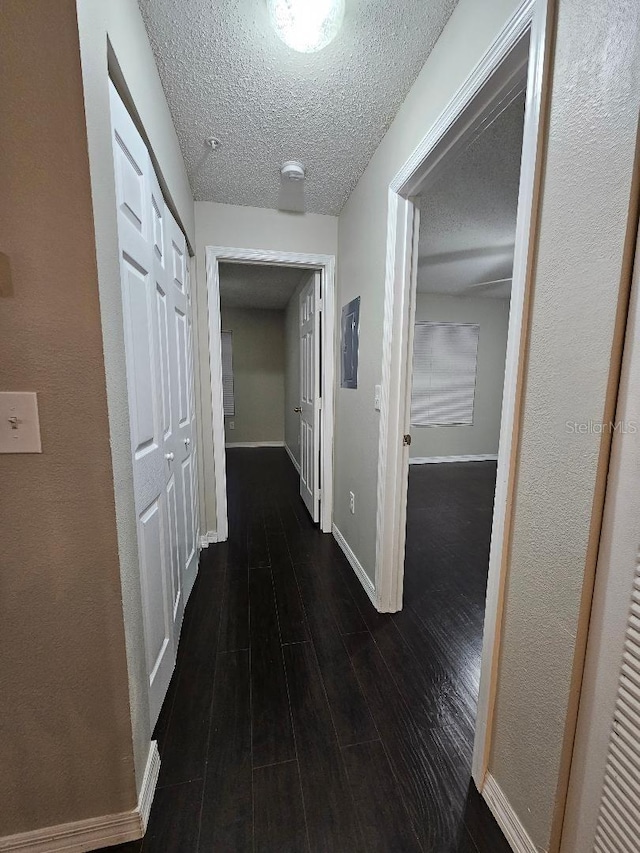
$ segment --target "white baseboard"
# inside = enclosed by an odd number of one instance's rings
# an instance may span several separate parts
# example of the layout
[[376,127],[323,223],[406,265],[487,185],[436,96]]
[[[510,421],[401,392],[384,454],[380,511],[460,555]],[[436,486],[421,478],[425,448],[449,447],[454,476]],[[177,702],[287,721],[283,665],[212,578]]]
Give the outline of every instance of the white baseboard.
[[271,442],[230,442],[225,444],[225,448],[249,448],[280,447],[284,447],[285,445],[284,441],[273,441]]
[[136,840],[144,836],[157,783],[160,766],[160,758],[156,741],[152,741],[150,747],[138,803],[135,809],[128,812],[101,816],[17,834],[0,838],[0,852],[5,853],[11,851],[15,853],[77,853]]
[[491,774],[487,773],[482,791],[482,795],[492,813],[503,832],[514,853],[538,853],[538,849],[530,837],[496,780]]
[[289,446],[285,442],[285,449],[293,464],[298,474],[300,474],[300,466],[295,457]]
[[210,544],[214,544],[218,542],[217,531],[208,531],[200,537],[200,547],[204,549],[208,547]]
[[146,832],[148,822],[159,776],[160,766],[161,761],[157,741],[151,740],[150,746],[142,783],[138,801],[137,811],[140,816],[142,827],[142,835]]
[[376,599],[375,587],[339,529],[333,523],[332,528],[332,533],[363,587],[375,607],[377,608]]
[[409,465],[424,464],[448,463],[467,462],[490,461],[497,461],[498,457],[497,454],[479,454],[476,455],[442,456],[424,457],[414,457],[409,459]]

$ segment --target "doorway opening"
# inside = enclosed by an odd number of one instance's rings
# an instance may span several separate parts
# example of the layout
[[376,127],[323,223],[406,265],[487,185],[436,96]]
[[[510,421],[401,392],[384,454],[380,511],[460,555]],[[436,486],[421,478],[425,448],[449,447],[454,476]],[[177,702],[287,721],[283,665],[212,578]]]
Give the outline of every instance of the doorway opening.
[[[382,375],[375,589],[377,609],[391,613],[403,608],[406,545],[408,567],[420,549],[417,520],[410,505],[407,540],[407,497],[418,503],[420,491],[430,492],[432,518],[440,511],[457,534],[456,545],[462,548],[464,517],[464,501],[472,500],[479,513],[475,550],[484,555],[482,573],[488,566],[486,604],[474,637],[475,672],[469,679],[477,700],[472,776],[491,806],[491,778],[487,775],[499,640],[521,385],[521,363],[526,337],[526,321],[536,201],[540,177],[541,114],[548,53],[548,5],[546,0],[523,2],[451,102],[390,184]],[[494,222],[490,245],[478,238],[492,221],[492,209],[477,211],[466,227],[476,222],[477,238],[462,245],[463,223],[441,222],[440,233],[451,233],[458,242],[427,245],[437,237],[437,227],[429,238],[429,223],[443,213],[448,171],[450,187],[464,158],[472,158],[511,117],[516,127],[518,114],[522,123],[515,214],[505,235]],[[453,444],[454,433],[470,437],[486,405],[492,412],[494,445]],[[486,342],[495,344],[493,372],[503,376],[502,388],[492,394],[485,381]],[[415,595],[419,582],[406,571],[407,595]],[[448,625],[445,638],[453,651],[455,627]],[[477,483],[464,486],[474,471],[469,465],[480,466]],[[487,183],[499,186],[502,172],[499,168]],[[481,457],[452,467],[454,457]],[[424,617],[435,630],[438,614]],[[450,302],[457,287],[468,292]],[[421,490],[419,480],[427,478],[432,482]],[[410,466],[410,456],[426,464]],[[481,610],[484,603],[482,589],[477,591]],[[422,545],[435,548],[434,536]],[[509,294],[509,306],[497,304]],[[495,467],[495,501],[491,466]],[[440,492],[441,505],[432,506]],[[416,388],[411,379],[416,365]],[[455,512],[463,523],[456,527]],[[445,180],[444,193],[437,185]]]
[[414,200],[420,211],[410,390],[410,434],[403,588],[403,607],[428,636],[446,682],[473,721],[478,698],[481,653],[502,409],[523,132],[525,93],[520,93],[459,155],[448,158],[436,182]]
[[281,448],[289,457],[299,477],[300,496],[313,522],[324,532],[331,533],[333,486],[334,310],[334,257],[328,256],[208,247],[206,252],[210,358],[216,494],[217,542],[228,538],[228,508],[226,453],[241,448]]

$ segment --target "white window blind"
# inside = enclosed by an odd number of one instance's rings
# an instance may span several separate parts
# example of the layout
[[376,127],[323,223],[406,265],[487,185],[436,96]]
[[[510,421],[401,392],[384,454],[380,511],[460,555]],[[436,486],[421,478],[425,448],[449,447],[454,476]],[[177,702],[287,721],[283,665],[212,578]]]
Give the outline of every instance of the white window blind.
[[232,331],[221,331],[222,378],[223,394],[223,404],[224,416],[226,417],[235,415],[234,387],[233,376]]
[[433,322],[420,322],[415,325],[413,360],[413,376],[411,410],[411,425],[416,426],[471,425],[473,421],[479,328],[476,324]]

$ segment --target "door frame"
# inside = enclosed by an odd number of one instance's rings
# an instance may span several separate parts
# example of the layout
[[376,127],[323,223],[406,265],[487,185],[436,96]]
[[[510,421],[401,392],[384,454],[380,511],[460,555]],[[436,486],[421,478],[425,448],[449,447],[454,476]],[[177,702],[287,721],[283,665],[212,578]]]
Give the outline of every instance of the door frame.
[[335,314],[335,256],[255,249],[207,246],[205,252],[209,346],[209,360],[211,383],[212,415],[216,501],[217,542],[225,541],[228,537],[225,442],[222,385],[220,297],[219,262],[270,265],[316,269],[323,271],[321,353],[322,374],[320,378],[323,391],[320,419],[321,432],[320,445],[321,496],[320,507],[320,528],[323,533],[331,533],[333,516],[333,463],[335,388],[335,347],[336,337]]
[[413,199],[437,178],[449,157],[462,151],[527,87],[510,312],[497,473],[488,580],[479,695],[472,773],[478,789],[482,790],[487,770],[492,727],[515,474],[524,360],[538,202],[541,175],[543,119],[547,91],[550,50],[549,34],[553,0],[523,0],[454,97],[393,179],[388,188],[387,250],[384,306],[382,388],[379,440],[375,588],[376,605],[383,612],[396,612],[402,608],[409,450],[402,438],[410,429],[411,367],[417,279],[417,247],[420,213]]

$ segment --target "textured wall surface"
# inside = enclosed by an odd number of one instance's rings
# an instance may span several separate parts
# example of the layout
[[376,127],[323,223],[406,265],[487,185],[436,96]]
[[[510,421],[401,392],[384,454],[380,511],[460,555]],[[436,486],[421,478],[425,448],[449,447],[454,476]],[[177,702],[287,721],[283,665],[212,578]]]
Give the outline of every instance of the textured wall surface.
[[[284,442],[285,401],[285,311],[257,309],[226,308],[223,303],[221,317],[222,329],[233,331],[233,364],[235,415],[225,419],[225,435],[227,443],[242,442]],[[230,421],[234,422],[234,430],[230,429]]]
[[530,329],[530,336],[509,574],[506,596],[491,770],[539,849],[554,849],[561,817],[566,761],[570,755],[583,646],[581,632],[588,609],[600,522],[600,505],[607,458],[607,440],[595,430],[578,433],[566,424],[599,422],[612,416],[611,355],[621,323],[618,315],[621,287],[623,308],[628,275],[623,258],[628,225],[635,229],[635,218],[629,221],[640,92],[640,5],[616,0],[560,0],[550,119]]
[[438,294],[418,293],[416,305],[416,321],[436,321],[460,323],[477,323],[479,327],[476,384],[473,421],[472,425],[429,427],[411,427],[412,442],[410,452],[411,457],[489,454],[497,454],[499,441],[509,310],[509,300],[489,298],[455,297]]
[[[299,54],[286,46],[271,27],[264,2],[189,0],[187,14],[178,14],[176,0],[139,0],[183,149],[196,199],[271,208],[277,208],[280,166],[284,160],[301,159],[309,170],[306,185],[307,211],[337,215],[359,178],[454,8],[455,0],[403,0],[402,4],[373,0],[349,0],[343,28],[333,42],[319,53]],[[212,153],[203,143],[211,134],[220,138],[222,147]]]
[[[356,296],[361,296],[360,319],[360,354],[358,390],[338,389],[336,400],[335,467],[335,522],[370,577],[374,576],[375,558],[377,466],[379,417],[374,408],[374,387],[381,379],[383,310],[386,249],[387,197],[389,183],[466,78],[518,4],[516,0],[489,0],[481,4],[471,0],[460,0],[400,110],[344,208],[339,218],[338,310]],[[349,513],[349,493],[352,489],[356,494],[356,515]]]
[[142,19],[135,0],[78,0],[77,9],[79,28],[96,245],[112,463],[114,472],[123,605],[125,620],[137,788],[142,781],[151,735],[149,720],[146,670],[133,487],[117,236],[115,212],[116,208],[108,86],[108,42],[116,59],[120,81],[126,88],[127,99],[142,126],[169,200],[190,241],[194,245],[194,204],[178,143]]
[[0,250],[9,255],[13,272],[13,295],[0,299],[0,360],[3,390],[38,391],[43,454],[0,456],[0,517],[2,521],[0,601],[0,775],[0,836],[134,808],[136,797],[114,499],[91,196],[75,3],[71,0],[46,5],[36,0],[3,0],[0,31],[0,77],[11,84],[2,87],[0,97],[3,131],[0,137]]
[[201,427],[201,443],[204,474],[201,480],[201,530],[215,530],[215,480],[213,468],[213,446],[211,412],[211,384],[208,345],[208,320],[205,263],[205,247],[210,246],[222,246],[235,248],[264,249],[292,252],[337,255],[337,217],[311,214],[292,214],[258,208],[201,202],[196,202],[197,290],[197,322],[199,338],[199,352],[200,388],[198,416]]

